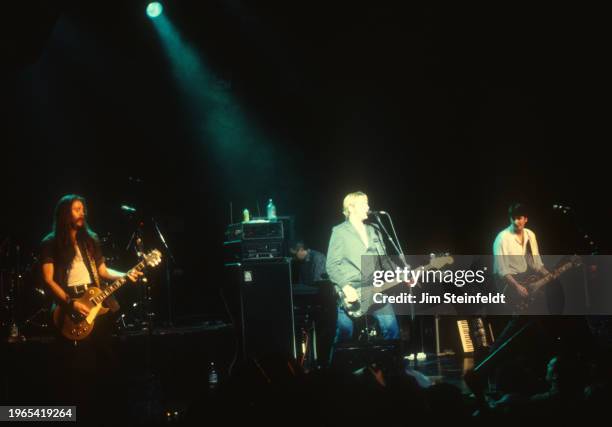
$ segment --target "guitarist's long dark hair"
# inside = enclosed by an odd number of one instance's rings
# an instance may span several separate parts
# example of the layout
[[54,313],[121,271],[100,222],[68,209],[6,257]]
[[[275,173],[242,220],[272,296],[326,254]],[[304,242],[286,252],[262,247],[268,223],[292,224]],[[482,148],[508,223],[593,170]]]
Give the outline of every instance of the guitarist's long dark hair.
[[[56,253],[61,263],[66,264],[70,263],[76,254],[71,238],[70,234],[72,218],[72,206],[75,201],[80,201],[83,205],[85,214],[87,211],[85,198],[75,194],[69,194],[62,197],[56,204],[52,231],[45,239],[53,239],[55,245]],[[77,242],[84,244],[89,253],[93,255],[94,247],[98,242],[98,236],[90,228],[85,217],[83,227],[77,232]]]

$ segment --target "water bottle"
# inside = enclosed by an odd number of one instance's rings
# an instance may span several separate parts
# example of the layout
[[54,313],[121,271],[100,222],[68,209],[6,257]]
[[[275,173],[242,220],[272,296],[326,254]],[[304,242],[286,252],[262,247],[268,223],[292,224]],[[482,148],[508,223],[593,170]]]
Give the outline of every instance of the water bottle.
[[245,208],[243,211],[243,222],[249,222],[250,220],[250,215],[249,210]]
[[218,385],[219,379],[218,373],[215,366],[214,362],[211,362],[209,366],[208,378],[209,388],[210,389],[216,389]]
[[276,208],[271,198],[269,201],[267,207],[267,219],[270,220],[275,220],[277,219],[276,212]]

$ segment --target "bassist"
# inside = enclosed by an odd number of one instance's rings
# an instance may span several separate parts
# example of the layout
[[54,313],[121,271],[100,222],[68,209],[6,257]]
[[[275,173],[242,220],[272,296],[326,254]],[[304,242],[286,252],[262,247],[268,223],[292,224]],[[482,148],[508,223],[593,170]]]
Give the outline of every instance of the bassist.
[[516,280],[516,276],[530,271],[534,271],[542,276],[546,276],[550,274],[542,262],[535,233],[525,227],[528,221],[528,214],[525,206],[519,203],[511,205],[508,212],[510,225],[498,234],[493,246],[494,264],[494,272],[498,280],[503,281],[504,287],[520,298],[527,298],[529,294],[528,290]]
[[[358,290],[362,277],[364,266],[361,265],[363,255],[369,255],[379,258],[387,254],[380,234],[374,226],[364,223],[368,216],[369,207],[367,195],[361,191],[348,194],[344,199],[342,211],[347,221],[333,228],[328,250],[326,268],[331,280],[338,286],[341,294],[349,301],[357,301],[359,297]],[[377,321],[382,337],[386,340],[397,340],[400,336],[399,326],[393,309],[390,304],[386,304],[371,313]],[[335,343],[350,340],[353,336],[353,321],[342,306],[338,304]]]
[[[542,276],[546,276],[550,274],[542,262],[535,233],[525,227],[528,221],[528,215],[527,208],[521,202],[510,205],[508,212],[510,223],[508,227],[498,233],[493,245],[494,273],[498,282],[502,283],[505,292],[515,296],[514,301],[528,300],[529,292],[525,286],[521,285],[515,276],[533,271]],[[522,330],[537,319],[532,316],[516,316],[516,307],[510,307],[514,315],[509,317],[506,325],[495,341],[490,349],[491,354],[496,352],[498,348],[516,333]]]

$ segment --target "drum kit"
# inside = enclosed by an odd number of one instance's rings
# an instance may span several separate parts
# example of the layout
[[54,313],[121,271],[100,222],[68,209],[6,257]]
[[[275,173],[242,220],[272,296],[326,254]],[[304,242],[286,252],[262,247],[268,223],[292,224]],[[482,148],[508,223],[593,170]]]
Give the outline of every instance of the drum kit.
[[22,328],[38,328],[43,329],[47,328],[48,308],[45,303],[47,294],[33,273],[38,261],[33,254],[24,254],[21,245],[6,237],[0,244],[0,329],[10,342],[14,342],[26,340],[22,332]]

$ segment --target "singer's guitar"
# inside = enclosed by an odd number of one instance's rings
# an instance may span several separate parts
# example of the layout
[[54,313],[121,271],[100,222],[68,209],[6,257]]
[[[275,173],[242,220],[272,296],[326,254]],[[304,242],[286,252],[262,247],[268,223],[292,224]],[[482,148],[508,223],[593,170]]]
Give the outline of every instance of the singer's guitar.
[[582,265],[582,260],[577,256],[573,256],[558,266],[551,274],[544,276],[540,274],[529,272],[518,274],[513,276],[517,282],[527,289],[528,293],[528,297],[522,297],[512,284],[504,283],[504,287],[503,292],[509,305],[512,307],[515,314],[519,314],[527,311],[534,301],[540,294],[541,290],[547,285],[555,280],[563,274],[571,269],[578,267]]
[[[358,298],[354,301],[349,301],[344,293],[340,289],[339,294],[341,303],[346,312],[351,318],[356,319],[361,317],[373,311],[376,307],[381,305],[374,302],[374,295],[378,293],[384,293],[401,284],[406,284],[406,281],[392,281],[385,283],[380,287],[376,287],[371,284],[364,287],[355,288]],[[446,256],[435,257],[427,264],[414,269],[415,271],[420,270],[426,271],[432,269],[440,269],[445,266],[453,264],[454,260],[452,256],[444,255]],[[414,286],[414,284],[409,285]]]
[[[102,306],[103,302],[118,289],[126,283],[128,277],[122,277],[109,285],[102,289],[97,287],[92,287],[88,288],[84,295],[75,300],[87,306],[90,310],[88,315],[86,316],[72,310],[65,310],[62,306],[57,306],[53,311],[52,315],[54,324],[61,332],[63,336],[70,340],[82,340],[89,336],[93,330],[96,317],[108,312],[109,308]],[[146,266],[153,267],[157,266],[161,261],[161,254],[158,250],[154,250],[143,256],[142,261],[137,264],[132,270],[139,271],[143,270]]]

